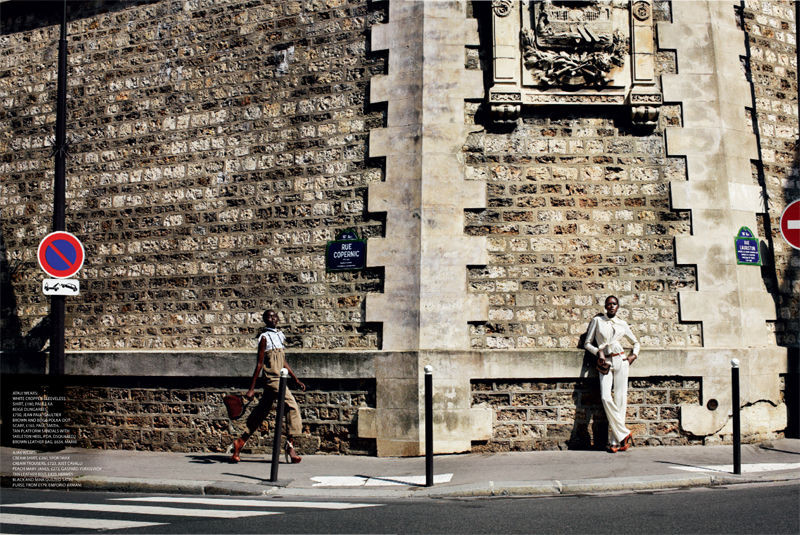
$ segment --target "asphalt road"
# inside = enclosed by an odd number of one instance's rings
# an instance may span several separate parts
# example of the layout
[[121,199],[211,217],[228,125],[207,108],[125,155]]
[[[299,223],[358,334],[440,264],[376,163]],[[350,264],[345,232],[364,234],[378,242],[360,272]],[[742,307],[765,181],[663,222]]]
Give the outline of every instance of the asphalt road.
[[[412,533],[567,533],[590,534],[695,533],[800,534],[800,484],[776,485],[726,487],[633,494],[520,498],[369,500],[347,500],[193,496],[159,496],[138,494],[4,490],[0,496],[0,533],[90,533],[99,529],[121,533]],[[91,523],[93,518],[98,522],[93,528],[69,528],[70,523]],[[143,522],[147,524],[121,529],[113,522]],[[11,524],[12,520],[40,523],[31,525]],[[55,524],[51,527],[41,526],[42,522]]]

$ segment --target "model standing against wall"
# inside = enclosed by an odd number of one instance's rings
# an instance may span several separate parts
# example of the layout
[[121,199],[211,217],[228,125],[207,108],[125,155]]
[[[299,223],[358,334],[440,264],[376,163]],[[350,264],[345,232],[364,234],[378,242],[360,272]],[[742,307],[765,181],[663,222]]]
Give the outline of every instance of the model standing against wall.
[[[613,453],[627,450],[632,444],[632,434],[625,424],[629,367],[637,359],[640,346],[638,340],[625,321],[617,317],[619,302],[615,296],[606,297],[604,306],[606,313],[593,318],[587,330],[585,348],[598,357],[597,368],[599,373],[602,403],[609,423],[609,433],[608,450]],[[627,356],[621,344],[622,338],[627,338],[634,344],[631,353]]]
[[[246,421],[247,431],[234,441],[231,461],[237,463],[240,459],[240,452],[248,439],[259,427],[265,419],[278,395],[280,380],[280,370],[285,367],[296,382],[301,390],[305,391],[306,387],[297,377],[285,359],[284,344],[286,339],[284,333],[277,329],[278,317],[274,310],[268,310],[262,315],[267,328],[259,337],[257,362],[250,386],[246,396],[249,400],[254,398],[257,379],[263,371],[266,378],[266,383],[263,394],[258,404],[251,412]],[[302,458],[296,454],[291,439],[302,434],[302,424],[299,407],[291,392],[286,388],[285,400],[287,427],[285,451],[287,458],[292,463],[299,463]]]

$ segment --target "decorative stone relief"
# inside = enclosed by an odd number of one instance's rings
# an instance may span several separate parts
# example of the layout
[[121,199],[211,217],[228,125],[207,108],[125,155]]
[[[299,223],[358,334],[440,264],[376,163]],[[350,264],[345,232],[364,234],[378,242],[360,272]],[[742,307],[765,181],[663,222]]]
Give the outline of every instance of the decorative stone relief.
[[493,84],[487,100],[495,123],[515,123],[524,105],[577,104],[626,105],[630,107],[632,121],[636,126],[655,127],[662,101],[655,79],[652,7],[650,0],[572,1],[495,0],[492,5]]

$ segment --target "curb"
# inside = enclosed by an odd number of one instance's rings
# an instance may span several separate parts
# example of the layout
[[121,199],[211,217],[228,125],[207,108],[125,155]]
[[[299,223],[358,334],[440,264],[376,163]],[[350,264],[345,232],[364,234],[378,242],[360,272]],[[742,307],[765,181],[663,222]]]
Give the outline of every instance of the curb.
[[[545,497],[620,492],[643,492],[660,490],[744,484],[764,484],[794,481],[800,481],[800,474],[791,473],[751,477],[729,474],[717,474],[638,476],[594,479],[514,481],[479,483],[438,487],[413,487],[405,489],[325,488],[289,487],[292,481],[282,480],[274,484],[241,483],[205,480],[148,479],[117,477],[79,476],[72,479],[65,486],[63,481],[52,480],[53,487],[47,487],[48,480],[42,480],[41,490],[51,488],[75,491],[93,491],[228,496],[279,496],[349,498],[456,498],[541,496]],[[31,488],[13,486],[13,477],[4,474],[0,479],[0,486],[7,488]]]
[[629,477],[577,480],[554,480],[491,482],[483,484],[446,489],[434,490],[426,494],[432,497],[492,497],[515,496],[557,496],[615,492],[639,492],[655,490],[709,486],[713,485],[713,478],[705,475],[687,477],[679,475],[671,476],[661,476]]

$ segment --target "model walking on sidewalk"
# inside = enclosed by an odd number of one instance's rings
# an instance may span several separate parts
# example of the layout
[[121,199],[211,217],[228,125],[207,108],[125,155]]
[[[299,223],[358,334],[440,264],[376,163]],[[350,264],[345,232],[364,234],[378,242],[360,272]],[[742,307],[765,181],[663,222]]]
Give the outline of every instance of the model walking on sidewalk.
[[[602,403],[609,423],[609,432],[608,451],[614,453],[618,451],[626,451],[632,444],[632,434],[625,424],[627,401],[627,390],[629,367],[637,359],[640,346],[638,340],[625,321],[617,317],[619,302],[615,296],[606,297],[604,306],[606,313],[593,318],[589,325],[586,336],[585,348],[598,357],[597,366],[599,374]],[[626,355],[620,341],[626,337],[634,344],[630,355]]]
[[[240,462],[240,452],[248,439],[260,426],[264,421],[278,395],[281,369],[285,367],[296,382],[301,390],[305,391],[306,387],[297,377],[286,361],[284,351],[285,335],[277,328],[278,316],[274,310],[267,310],[263,316],[267,329],[259,336],[257,362],[250,386],[246,397],[252,400],[255,395],[256,382],[262,371],[267,379],[263,394],[258,404],[251,412],[246,421],[247,431],[234,441],[231,462]],[[302,434],[302,424],[299,407],[293,395],[287,388],[285,394],[285,402],[287,427],[285,451],[287,460],[293,463],[300,463],[301,457],[296,454],[291,439]]]

